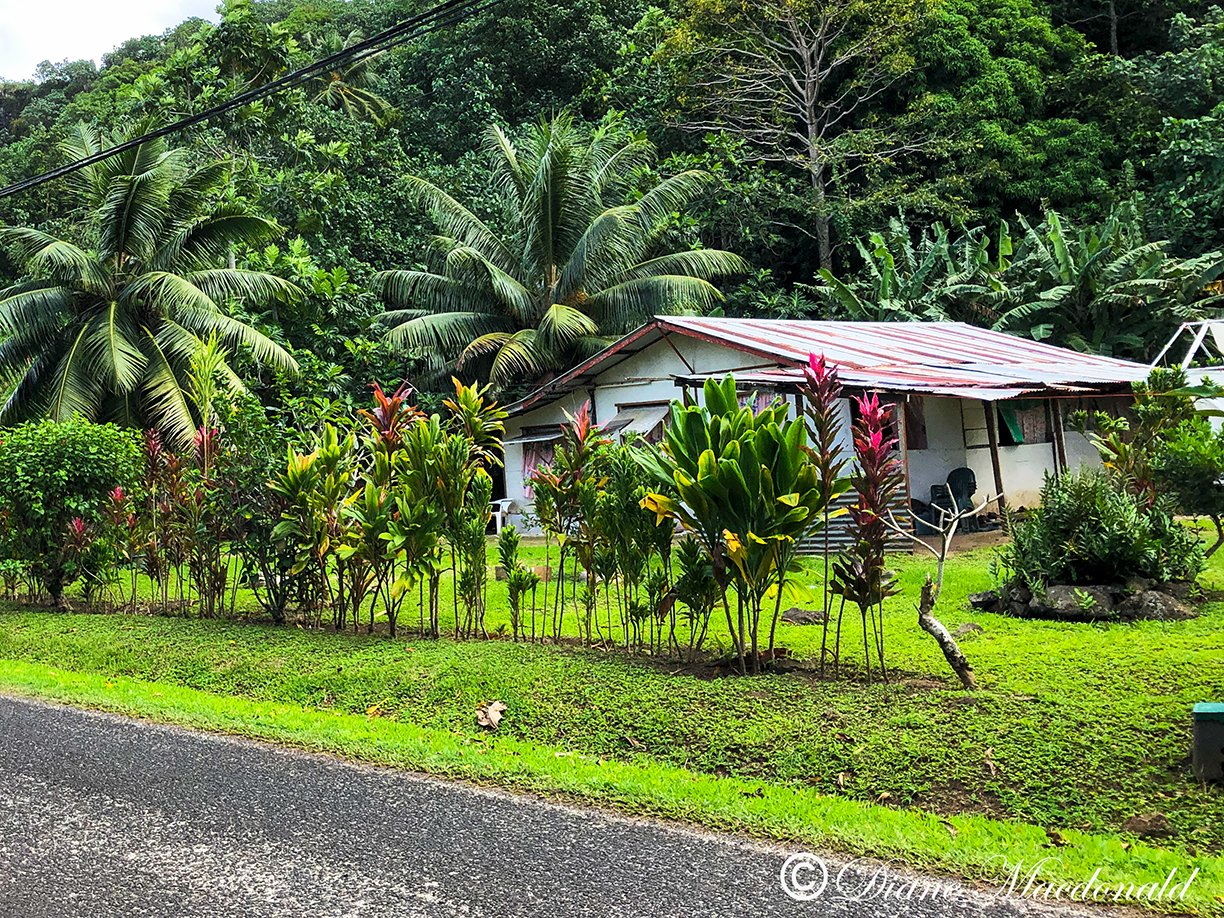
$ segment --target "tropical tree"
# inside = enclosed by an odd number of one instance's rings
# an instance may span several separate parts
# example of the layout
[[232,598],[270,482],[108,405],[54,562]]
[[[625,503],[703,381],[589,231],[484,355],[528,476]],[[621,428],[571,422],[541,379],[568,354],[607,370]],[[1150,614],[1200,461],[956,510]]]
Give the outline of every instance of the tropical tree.
[[1224,253],[1210,252],[1188,260],[1168,255],[1164,241],[1147,241],[1134,209],[1129,205],[1114,209],[1103,223],[1078,227],[1067,225],[1057,213],[1050,210],[1041,224],[1035,226],[1020,218],[1024,234],[1014,262],[1015,289],[1038,289],[1046,303],[1030,332],[1037,339],[1048,337],[1056,343],[1080,350],[1147,361],[1150,349],[1166,340],[1182,321],[1199,318],[1211,299],[1205,297],[1209,285],[1224,275]]
[[856,277],[839,277],[827,268],[818,270],[824,284],[806,289],[837,316],[860,321],[966,321],[1001,331],[1016,325],[1041,304],[1040,293],[1031,300],[1017,298],[1008,286],[1014,243],[1008,224],[1002,222],[994,235],[981,226],[950,231],[940,222],[916,234],[903,214],[891,218],[886,229],[855,242],[863,267]]
[[1018,215],[1019,232],[1014,235],[1005,221],[993,234],[978,226],[951,233],[940,224],[915,233],[902,216],[891,220],[886,231],[873,233],[857,245],[862,267],[858,274],[840,276],[821,268],[822,285],[804,288],[835,315],[855,320],[886,321],[963,321],[1085,351],[1147,360],[1150,348],[1166,339],[1182,321],[1201,317],[1220,297],[1209,292],[1224,274],[1224,252],[1208,252],[1186,260],[1168,253],[1164,242],[1147,240],[1134,205],[1116,206],[1101,223],[1074,225],[1050,209],[1038,224]]
[[[312,101],[344,112],[350,116],[366,118],[376,123],[383,123],[394,110],[388,101],[370,88],[373,83],[372,61],[382,53],[378,52],[340,63],[319,78],[319,88]],[[360,30],[354,30],[345,37],[330,29],[314,45],[318,56],[329,56],[341,52],[362,41],[365,37]]]
[[490,198],[500,205],[505,218],[501,228],[492,227],[437,186],[417,176],[406,179],[417,202],[428,211],[438,230],[435,270],[390,270],[376,275],[376,289],[395,309],[384,316],[392,326],[387,338],[394,345],[421,350],[438,350],[461,365],[476,361],[496,388],[556,371],[605,345],[608,336],[622,333],[654,312],[707,308],[723,298],[710,280],[745,271],[747,265],[736,255],[720,250],[678,247],[669,233],[675,216],[693,204],[708,186],[707,174],[691,170],[667,178],[629,204],[630,181],[649,160],[652,148],[642,136],[629,138],[615,125],[601,127],[587,140],[566,114],[532,127],[520,148],[497,126],[489,128],[486,144],[492,163]]
[[[157,138],[72,173],[67,199],[78,215],[79,238],[71,241],[33,227],[0,227],[0,242],[7,242],[24,268],[24,277],[0,293],[0,382],[12,391],[0,411],[0,424],[38,415],[62,420],[76,416],[159,428],[176,446],[190,446],[197,424],[184,386],[192,357],[213,335],[222,345],[245,348],[256,361],[292,371],[297,365],[282,348],[226,311],[236,300],[252,304],[298,296],[297,287],[271,275],[226,266],[236,248],[271,236],[277,227],[241,205],[217,203],[228,181],[228,165],[216,161],[194,168],[183,150],[172,150]],[[83,124],[62,149],[73,160],[92,155],[125,139],[123,134],[103,135]],[[232,386],[242,386],[227,364],[222,371]]]

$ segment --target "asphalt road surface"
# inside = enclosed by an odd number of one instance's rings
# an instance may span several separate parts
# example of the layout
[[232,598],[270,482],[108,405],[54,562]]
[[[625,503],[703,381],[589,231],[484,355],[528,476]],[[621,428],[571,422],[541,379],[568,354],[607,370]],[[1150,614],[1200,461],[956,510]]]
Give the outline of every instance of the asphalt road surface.
[[[779,874],[789,851],[645,821],[623,818],[268,746],[0,696],[0,916],[6,918],[228,918],[232,916],[291,916],[363,918],[651,916],[825,916],[855,918],[1064,915],[1072,913],[959,887],[919,901],[917,895],[880,897],[888,879],[871,866],[854,867],[836,884],[842,862],[825,859],[833,881],[816,901],[798,903],[781,892]],[[807,889],[823,875],[812,865],[791,873]]]

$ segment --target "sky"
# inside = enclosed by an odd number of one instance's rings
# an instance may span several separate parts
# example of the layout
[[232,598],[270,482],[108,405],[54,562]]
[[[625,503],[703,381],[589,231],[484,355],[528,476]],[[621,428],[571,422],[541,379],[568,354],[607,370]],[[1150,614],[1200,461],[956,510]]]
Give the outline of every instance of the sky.
[[195,15],[216,21],[218,0],[0,0],[0,78],[19,80],[29,78],[38,64],[46,59],[54,62],[89,58],[100,64],[102,56],[129,38],[158,33]]

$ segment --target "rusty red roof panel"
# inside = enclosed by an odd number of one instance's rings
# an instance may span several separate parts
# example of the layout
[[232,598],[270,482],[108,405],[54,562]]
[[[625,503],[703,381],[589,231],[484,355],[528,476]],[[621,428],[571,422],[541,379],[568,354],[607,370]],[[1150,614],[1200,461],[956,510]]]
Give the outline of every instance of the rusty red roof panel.
[[777,374],[778,383],[789,381],[815,352],[838,366],[844,381],[850,387],[953,395],[994,400],[1034,393],[1091,392],[1093,387],[1119,388],[1147,376],[1150,368],[1133,362],[1079,352],[957,322],[855,322],[675,316],[660,316],[509,408],[515,413],[567,391],[607,370],[618,358],[642,349],[670,333],[697,338],[778,362],[777,370],[765,368],[752,373],[761,383]]
[[811,353],[821,354],[840,367],[900,372],[915,380],[925,378],[942,382],[961,373],[962,381],[1008,378],[1042,384],[1062,382],[1119,382],[1145,378],[1149,368],[1139,364],[1070,350],[990,330],[953,322],[907,323],[737,319],[675,316],[658,318],[659,325],[797,365],[805,363]]

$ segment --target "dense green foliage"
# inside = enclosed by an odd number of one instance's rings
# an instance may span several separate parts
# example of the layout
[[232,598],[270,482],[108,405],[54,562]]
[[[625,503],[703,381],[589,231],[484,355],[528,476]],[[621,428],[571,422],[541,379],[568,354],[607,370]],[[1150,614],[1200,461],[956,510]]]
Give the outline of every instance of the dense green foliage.
[[[801,316],[845,314],[845,286],[882,318],[943,315],[1124,356],[1149,357],[1178,320],[1208,310],[1224,241],[1220,212],[1222,12],[1201,2],[1115,3],[1015,0],[815,4],[778,0],[743,11],[709,0],[680,0],[666,8],[603,1],[509,0],[487,13],[195,128],[181,137],[183,168],[224,171],[230,177],[217,203],[262,214],[283,232],[276,241],[237,238],[227,254],[236,268],[274,275],[303,291],[293,303],[235,289],[219,307],[287,349],[303,368],[297,381],[256,378],[263,400],[302,393],[353,407],[369,378],[392,387],[408,376],[428,391],[443,389],[445,363],[467,350],[464,374],[523,386],[547,375],[654,309],[709,308],[725,294],[729,312]],[[231,96],[395,23],[405,12],[395,0],[298,4],[282,0],[227,0],[217,26],[193,19],[159,36],[132,38],[102,61],[44,63],[33,81],[0,84],[0,181],[14,180],[62,162],[59,144],[78,129],[156,123]],[[877,302],[882,239],[891,257],[947,233],[953,266],[917,286],[907,277],[899,310]],[[63,209],[63,182],[0,200],[0,222],[74,240],[75,215]],[[574,226],[538,232],[546,185],[514,193],[513,185],[564,159],[549,181],[575,176],[564,211]],[[788,89],[807,66],[784,47],[816,35],[827,44],[829,68],[807,110]],[[612,137],[635,151],[596,194],[578,192],[582,151],[610,145]],[[602,258],[574,260],[575,234],[628,206],[649,217],[633,228],[625,213]],[[431,240],[444,202],[462,201],[485,246],[460,229],[448,204],[441,254]],[[389,306],[428,314],[388,340],[377,316]],[[0,279],[21,280],[29,250],[0,255]],[[422,285],[372,283],[383,278],[439,277],[426,297]],[[735,252],[754,268],[745,281],[730,275],[740,264],[717,250]],[[489,124],[499,128],[496,156],[485,148]],[[572,267],[565,291],[552,289],[567,263]],[[501,268],[514,284],[502,284],[481,265]],[[131,372],[112,380],[111,388],[131,389]]]
[[87,586],[90,592],[99,585],[99,571],[115,562],[113,557],[104,557],[114,550],[114,510],[139,479],[139,443],[133,433],[111,426],[82,422],[60,423],[45,421],[21,425],[5,432],[0,439],[0,514],[4,563],[18,563],[58,604],[65,588],[84,576],[91,578]]
[[498,387],[559,372],[597,351],[659,311],[707,310],[723,297],[709,281],[747,270],[740,257],[718,250],[684,247],[670,223],[702,195],[710,177],[694,170],[674,175],[647,190],[631,204],[622,204],[633,177],[645,165],[651,147],[614,124],[598,130],[585,144],[569,118],[562,116],[532,128],[520,148],[498,127],[491,128],[486,139],[494,170],[483,206],[504,211],[508,231],[502,236],[434,184],[415,178],[406,179],[437,225],[437,271],[384,271],[375,280],[385,299],[400,308],[385,318],[395,324],[387,338],[394,344],[433,354],[447,363],[478,364],[482,375]]
[[[85,168],[72,177],[69,209],[83,230],[76,240],[59,238],[34,227],[0,227],[0,242],[8,243],[24,265],[23,278],[0,293],[0,379],[13,388],[0,411],[0,421],[11,422],[41,415],[64,421],[76,416],[161,428],[179,447],[188,445],[203,419],[189,407],[184,378],[192,359],[207,338],[244,346],[257,361],[293,370],[294,362],[279,345],[222,310],[232,298],[254,305],[297,296],[296,287],[272,275],[223,266],[228,253],[266,238],[274,227],[241,204],[222,204],[218,200],[228,186],[228,170],[221,162],[191,169],[182,150],[169,151],[164,140],[153,140]],[[82,125],[79,136],[63,147],[70,158],[82,158],[127,138],[122,135],[105,137]]]
[[1025,519],[1012,527],[1013,542],[1003,553],[1008,571],[1038,590],[1048,584],[1091,585],[1117,583],[1135,575],[1160,582],[1195,579],[1203,567],[1203,550],[1197,535],[1174,521],[1171,515],[1158,508],[1146,508],[1135,495],[1117,486],[1110,477],[1094,469],[1048,478],[1041,492],[1040,505]]

